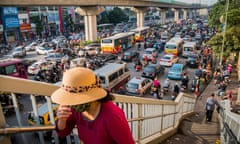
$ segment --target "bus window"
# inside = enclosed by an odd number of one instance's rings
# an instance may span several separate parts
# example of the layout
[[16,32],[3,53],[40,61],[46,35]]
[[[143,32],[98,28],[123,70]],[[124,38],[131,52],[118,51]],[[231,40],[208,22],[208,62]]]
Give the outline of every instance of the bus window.
[[176,45],[167,45],[166,48],[169,49],[176,49]]
[[105,84],[106,82],[105,77],[100,76],[99,79],[100,77],[101,83]]
[[102,43],[112,43],[112,40],[110,39],[104,39],[103,38]]

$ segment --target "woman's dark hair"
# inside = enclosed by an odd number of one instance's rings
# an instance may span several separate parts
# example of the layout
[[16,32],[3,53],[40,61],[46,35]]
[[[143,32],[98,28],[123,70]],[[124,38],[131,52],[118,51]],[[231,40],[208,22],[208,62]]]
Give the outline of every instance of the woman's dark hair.
[[112,95],[107,89],[106,92],[107,90],[107,95],[103,98],[98,100],[99,102],[104,103],[109,101],[113,101],[115,99],[114,95]]

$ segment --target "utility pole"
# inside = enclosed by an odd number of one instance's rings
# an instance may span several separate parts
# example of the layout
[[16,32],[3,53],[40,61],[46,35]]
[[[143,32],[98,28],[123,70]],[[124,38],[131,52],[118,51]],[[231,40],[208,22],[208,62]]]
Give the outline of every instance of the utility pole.
[[226,32],[227,24],[228,10],[229,4],[229,0],[227,0],[227,2],[225,10],[225,19],[223,29],[223,38],[221,50],[220,57],[220,61],[219,65],[222,66],[223,55],[223,51],[225,43],[224,40],[225,42],[226,36]]

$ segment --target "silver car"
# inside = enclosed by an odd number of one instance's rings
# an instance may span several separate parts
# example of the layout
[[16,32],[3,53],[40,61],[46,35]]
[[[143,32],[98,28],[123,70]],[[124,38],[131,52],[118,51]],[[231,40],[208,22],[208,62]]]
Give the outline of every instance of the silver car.
[[22,46],[17,46],[19,47],[14,48],[12,53],[12,57],[25,57],[26,55],[26,51],[24,47]]

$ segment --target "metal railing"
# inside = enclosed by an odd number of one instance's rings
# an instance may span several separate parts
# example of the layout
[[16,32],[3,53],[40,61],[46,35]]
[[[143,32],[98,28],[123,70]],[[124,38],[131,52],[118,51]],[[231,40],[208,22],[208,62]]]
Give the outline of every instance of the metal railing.
[[[12,92],[11,94],[15,110],[17,122],[17,125],[13,125],[7,126],[5,121],[5,117],[2,112],[2,108],[0,106],[0,138],[8,138],[9,134],[20,134],[22,138],[23,143],[29,143],[29,139],[24,135],[27,132],[38,132],[38,138],[41,144],[46,143],[43,136],[43,131],[47,131],[49,130],[53,131],[53,135],[54,143],[59,143],[57,135],[55,131],[54,132],[55,127],[54,114],[53,110],[51,106],[52,104],[50,98],[51,93],[60,86],[45,83],[28,80],[19,79],[5,76],[0,76],[0,91]],[[164,140],[172,135],[176,132],[179,125],[182,119],[190,114],[194,113],[195,104],[196,100],[195,97],[182,93],[180,93],[177,98],[173,101],[159,100],[148,98],[143,98],[128,96],[114,94],[116,98],[114,102],[123,110],[127,118],[134,137],[137,143],[142,144],[142,143],[159,142]],[[50,117],[51,125],[45,126],[41,125],[37,118],[36,120],[36,126],[24,126],[22,123],[22,119],[17,102],[18,100],[14,93],[20,93],[30,97],[30,103],[32,106],[35,117],[38,118],[38,108],[37,104],[36,99],[39,95],[44,95],[47,103]],[[75,129],[72,135],[67,137],[67,143],[71,143],[72,139],[73,140],[78,143],[80,142],[77,135],[77,131]]]
[[234,113],[230,111],[230,102],[227,100],[223,101],[221,101],[221,106],[219,113],[220,120],[221,132],[221,143],[226,144],[240,144],[240,115]]

